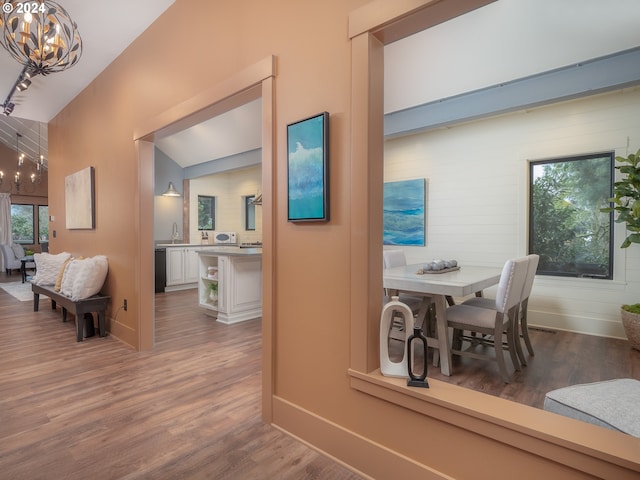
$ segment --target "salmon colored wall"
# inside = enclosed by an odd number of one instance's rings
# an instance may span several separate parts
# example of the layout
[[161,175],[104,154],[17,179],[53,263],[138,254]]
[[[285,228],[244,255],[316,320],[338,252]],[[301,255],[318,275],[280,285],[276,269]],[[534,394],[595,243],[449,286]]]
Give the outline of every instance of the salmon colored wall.
[[[265,306],[273,315],[263,348],[267,353],[263,366],[266,419],[373,478],[478,478],[476,466],[501,457],[503,472],[525,478],[584,478],[581,464],[598,470],[602,464],[588,459],[603,456],[588,449],[579,455],[556,448],[572,441],[537,431],[535,425],[551,416],[538,411],[521,431],[505,427],[516,417],[529,414],[529,409],[502,400],[498,406],[513,410],[510,422],[501,423],[494,398],[441,386],[432,399],[406,399],[399,386],[384,385],[369,374],[377,353],[369,347],[375,336],[375,308],[381,286],[369,281],[369,274],[380,277],[381,247],[368,234],[380,228],[375,209],[367,203],[380,204],[381,184],[370,192],[353,178],[369,177],[368,156],[353,146],[357,142],[368,142],[373,160],[382,154],[382,137],[374,141],[353,131],[352,114],[364,108],[352,92],[353,75],[366,80],[366,74],[351,65],[357,61],[364,72],[369,64],[353,57],[348,20],[351,12],[370,3],[366,0],[329,0],[310,2],[291,0],[178,0],[82,93],[51,122],[49,134],[50,176],[50,209],[58,236],[51,241],[52,248],[88,255],[107,254],[111,266],[105,289],[112,296],[111,333],[134,347],[141,347],[140,308],[151,295],[150,260],[154,250],[140,245],[141,229],[149,229],[148,219],[138,216],[154,199],[140,198],[139,192],[150,191],[149,178],[139,178],[141,163],[133,138],[135,128],[271,55],[277,60],[274,81],[275,156],[272,171],[263,172],[264,211],[265,247],[264,275],[270,282]],[[331,113],[331,222],[312,224],[293,224],[286,222],[286,124],[326,110]],[[64,177],[89,165],[96,167],[96,230],[71,232],[64,228]],[[433,2],[421,0],[399,0],[392,2],[370,2],[383,13],[381,22]],[[117,321],[112,317],[124,298],[129,299],[129,312],[118,311]],[[353,320],[363,315],[368,323],[362,331]],[[357,38],[359,51],[366,51],[369,39]],[[619,442],[619,433],[603,432],[605,439]],[[451,400],[456,394],[470,402],[462,407]],[[353,252],[361,238],[365,259]],[[359,282],[367,285],[364,295],[352,289]],[[433,4],[473,3],[447,0]],[[368,223],[355,218],[359,215],[370,216]],[[509,442],[511,437],[518,439],[516,448]],[[143,141],[138,148],[151,150]],[[473,413],[485,403],[481,414]],[[353,205],[362,205],[362,214]]]

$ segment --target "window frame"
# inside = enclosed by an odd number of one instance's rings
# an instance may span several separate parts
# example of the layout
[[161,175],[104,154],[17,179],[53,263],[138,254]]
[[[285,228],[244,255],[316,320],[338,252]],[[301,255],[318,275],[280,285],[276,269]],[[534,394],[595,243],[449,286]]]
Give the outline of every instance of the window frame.
[[[535,228],[534,227],[534,204],[533,199],[534,191],[533,187],[534,177],[534,167],[542,165],[555,164],[603,158],[608,158],[609,166],[609,182],[608,199],[613,195],[613,183],[615,179],[615,151],[603,151],[577,155],[573,155],[536,160],[530,160],[528,163],[528,187],[527,204],[528,218],[527,225],[528,229],[527,236],[527,252],[530,254],[539,252],[533,251]],[[615,226],[613,213],[609,213],[608,256],[608,275],[584,272],[549,271],[539,267],[537,275],[549,277],[576,278],[581,278],[602,280],[606,280],[610,281],[614,279],[615,260],[614,257],[614,234]]]

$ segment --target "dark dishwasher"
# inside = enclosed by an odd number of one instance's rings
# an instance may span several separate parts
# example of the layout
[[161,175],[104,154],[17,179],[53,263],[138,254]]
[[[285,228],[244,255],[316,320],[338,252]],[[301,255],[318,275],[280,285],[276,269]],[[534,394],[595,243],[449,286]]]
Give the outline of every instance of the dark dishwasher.
[[155,248],[155,293],[160,293],[164,292],[166,284],[166,248]]

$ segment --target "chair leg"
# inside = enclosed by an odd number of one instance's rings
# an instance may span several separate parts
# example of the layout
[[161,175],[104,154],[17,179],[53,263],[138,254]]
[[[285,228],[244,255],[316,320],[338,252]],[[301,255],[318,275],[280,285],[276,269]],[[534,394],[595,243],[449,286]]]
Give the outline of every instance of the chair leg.
[[506,364],[504,357],[504,352],[499,342],[496,341],[496,339],[500,339],[503,333],[501,328],[496,328],[494,335],[495,352],[496,356],[497,363],[500,371],[503,378],[504,383],[510,383],[511,378],[507,371]]
[[509,329],[506,333],[507,339],[507,348],[509,352],[512,363],[516,371],[521,371],[521,365],[526,365],[526,363],[521,363],[519,356],[522,348],[518,348],[520,342],[516,340],[516,333],[513,327],[516,322],[514,321]]
[[513,332],[512,337],[519,362],[523,366],[527,366],[526,358],[525,357],[520,339],[520,333],[519,322],[520,310],[516,311],[514,320],[512,323]]
[[531,342],[528,332],[527,311],[528,303],[528,299],[522,303],[521,328],[522,336],[525,342],[526,347],[528,352],[531,356],[535,355]]

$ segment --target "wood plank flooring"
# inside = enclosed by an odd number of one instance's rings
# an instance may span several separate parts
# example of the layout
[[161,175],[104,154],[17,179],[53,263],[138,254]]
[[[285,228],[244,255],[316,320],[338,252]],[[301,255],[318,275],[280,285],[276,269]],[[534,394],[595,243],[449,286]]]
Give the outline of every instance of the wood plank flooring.
[[[359,479],[356,474],[264,423],[260,419],[260,321],[253,321],[231,326],[220,325],[196,308],[196,290],[156,295],[156,348],[151,352],[136,352],[111,337],[93,337],[77,344],[73,320],[63,325],[59,311],[53,312],[45,299],[36,315],[32,311],[32,302],[20,302],[0,289],[0,479],[256,479]],[[531,334],[536,354],[509,385],[502,382],[495,363],[454,357],[452,377],[444,377],[431,365],[428,376],[540,408],[546,392],[566,385],[622,377],[640,378],[640,352],[630,349],[626,341],[534,329]],[[0,275],[0,281],[17,281],[20,277]]]
[[[512,377],[510,384],[504,384],[496,362],[457,356],[452,357],[452,375],[448,377],[441,374],[439,368],[432,366],[432,350],[429,351],[428,378],[433,378],[538,408],[543,408],[545,394],[549,391],[570,385],[600,381],[618,378],[634,378],[640,380],[640,351],[630,348],[628,341],[538,328],[530,328],[530,336],[534,349],[535,356],[529,356],[523,343],[527,364],[518,371],[514,371],[509,355],[505,352],[505,360]],[[401,342],[390,340],[389,350],[395,362],[401,358]],[[488,348],[490,356],[494,354],[493,348],[480,346],[476,349]],[[417,366],[422,366],[421,356],[414,362]]]
[[41,303],[40,312],[32,313],[32,302],[20,302],[0,289],[0,479],[98,479],[320,479],[353,480],[361,478],[340,465],[274,428],[261,422],[260,320],[232,326],[221,325],[197,310],[195,290],[156,295],[157,309],[156,347],[153,352],[136,352],[113,338],[91,337],[79,343],[75,342],[74,322],[61,323],[60,311],[52,311],[48,300]]

